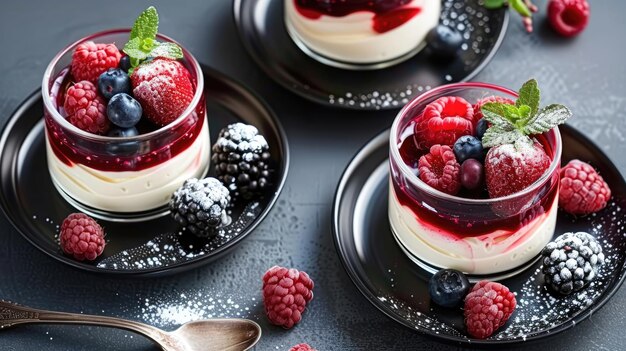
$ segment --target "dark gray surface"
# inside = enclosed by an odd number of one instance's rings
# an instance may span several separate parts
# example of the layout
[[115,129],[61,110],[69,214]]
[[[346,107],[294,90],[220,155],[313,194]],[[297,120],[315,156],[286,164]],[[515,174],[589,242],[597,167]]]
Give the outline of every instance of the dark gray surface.
[[[257,350],[285,350],[298,342],[308,342],[320,350],[457,349],[425,338],[392,322],[367,302],[352,284],[340,264],[331,238],[330,227],[331,204],[335,188],[342,171],[357,149],[377,133],[390,125],[395,112],[362,112],[328,109],[310,103],[277,86],[255,66],[240,44],[232,18],[230,0],[191,1],[154,1],[162,17],[161,31],[181,42],[202,62],[214,67],[247,84],[267,100],[281,119],[290,139],[292,160],[289,178],[278,204],[255,232],[223,260],[178,276],[145,280],[114,279],[81,272],[54,261],[30,246],[11,226],[5,218],[0,218],[0,297],[35,307],[119,316],[170,326],[193,315],[246,316],[261,322],[264,334]],[[593,1],[590,27],[575,40],[561,40],[543,25],[544,14],[537,16],[536,34],[526,35],[514,16],[504,44],[493,61],[476,79],[515,88],[531,76],[538,78],[546,101],[561,102],[571,107],[575,114],[571,124],[583,130],[608,153],[621,170],[626,171],[625,147],[626,135],[626,68],[623,64],[624,50],[621,38],[626,32],[623,16],[626,5],[620,1]],[[44,69],[54,54],[67,44],[83,36],[106,28],[128,26],[139,12],[149,5],[148,1],[67,1],[59,2],[41,1],[4,2],[0,3],[0,74],[0,119],[3,125],[9,115],[27,95],[39,86]],[[0,350],[153,350],[150,343],[127,332],[95,328],[64,326],[29,326],[0,333]],[[265,270],[275,264],[292,266],[309,272],[316,282],[315,297],[301,324],[289,332],[269,326],[264,319],[260,302],[260,277]],[[623,349],[626,325],[626,289],[622,288],[606,306],[586,321],[571,330],[537,345],[522,345],[520,349],[582,350]],[[168,318],[167,307],[183,305],[190,301],[190,315],[182,312]],[[540,8],[545,10],[545,1],[539,1]],[[162,312],[151,314],[159,306]]]

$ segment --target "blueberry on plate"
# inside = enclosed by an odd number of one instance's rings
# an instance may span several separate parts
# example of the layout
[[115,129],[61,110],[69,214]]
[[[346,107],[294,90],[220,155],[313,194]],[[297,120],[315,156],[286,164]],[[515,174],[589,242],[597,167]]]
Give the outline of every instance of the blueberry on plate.
[[115,125],[122,128],[130,128],[135,126],[141,118],[143,113],[142,108],[138,101],[126,93],[119,93],[112,97],[107,106],[107,115],[110,121]]
[[439,57],[446,58],[450,58],[454,57],[460,48],[463,42],[463,36],[456,30],[444,25],[438,25],[429,31],[426,38],[429,47],[432,51],[435,54]]
[[453,151],[456,157],[458,163],[462,163],[466,160],[472,158],[478,160],[482,160],[483,156],[483,149],[482,142],[477,138],[473,136],[469,135],[464,135],[457,140],[453,146]]
[[126,55],[120,59],[119,66],[119,68],[123,70],[124,72],[128,72],[131,66],[130,57]]
[[130,94],[131,90],[131,84],[129,76],[121,69],[110,69],[101,74],[98,79],[98,89],[102,96],[107,100],[112,98],[115,94],[123,93]]
[[432,301],[438,305],[449,308],[459,306],[464,299],[470,288],[470,284],[468,279],[462,272],[452,269],[444,269],[440,270],[432,276],[429,282],[429,291]]

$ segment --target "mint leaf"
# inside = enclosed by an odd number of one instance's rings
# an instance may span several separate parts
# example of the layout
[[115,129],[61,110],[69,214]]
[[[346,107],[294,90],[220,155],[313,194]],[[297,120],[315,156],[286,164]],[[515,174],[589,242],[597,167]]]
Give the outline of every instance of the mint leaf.
[[138,60],[142,60],[146,59],[149,55],[150,49],[146,52],[143,48],[143,42],[141,38],[137,37],[127,42],[123,48],[123,52],[127,54],[131,59],[132,64],[133,59]]
[[488,9],[496,9],[500,8],[504,6],[505,0],[484,0],[484,7]]
[[481,109],[484,118],[494,126],[502,128],[508,128],[507,131],[515,126],[511,122],[506,116],[508,116],[508,112],[506,108],[506,104],[498,103],[488,103],[483,105]]
[[523,84],[519,91],[519,96],[516,102],[516,106],[519,107],[523,105],[529,106],[531,110],[531,115],[535,115],[538,110],[540,102],[540,92],[537,81],[534,79],[532,79]]
[[159,18],[156,10],[152,5],[139,15],[135,21],[130,34],[130,40],[137,38],[145,39],[149,38],[153,39],[157,37],[156,36],[158,29]]
[[546,132],[555,127],[565,122],[572,114],[568,108],[559,104],[551,104],[541,110],[529,120],[527,125],[524,126],[523,131],[526,135],[540,134]]
[[526,17],[530,17],[533,15],[532,14],[530,10],[526,5],[523,0],[509,0],[509,5],[521,15],[521,16]]
[[173,59],[178,59],[183,58],[183,52],[181,48],[177,44],[169,42],[163,42],[165,43],[160,43],[150,51],[149,56],[154,57],[163,57]]
[[487,130],[483,136],[482,141],[483,147],[493,147],[504,144],[508,144],[515,143],[518,139],[523,138],[527,138],[520,131],[516,129],[506,130],[506,129],[494,126],[490,126]]

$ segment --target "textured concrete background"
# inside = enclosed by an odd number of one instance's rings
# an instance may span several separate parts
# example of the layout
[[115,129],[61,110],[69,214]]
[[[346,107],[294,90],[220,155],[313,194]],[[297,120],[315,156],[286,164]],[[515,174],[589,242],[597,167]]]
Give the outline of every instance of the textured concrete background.
[[[262,324],[264,335],[256,350],[285,350],[298,342],[308,342],[321,350],[373,350],[394,349],[441,350],[458,349],[425,338],[391,321],[367,302],[354,287],[340,264],[331,237],[331,201],[341,172],[358,148],[391,123],[395,112],[359,112],[329,109],[308,102],[279,87],[255,66],[239,42],[231,12],[232,3],[228,0],[192,1],[66,1],[60,2],[27,0],[0,3],[0,121],[2,125],[22,100],[39,86],[45,66],[59,49],[85,35],[107,28],[128,26],[136,14],[153,2],[163,16],[160,31],[178,40],[200,60],[247,84],[268,101],[282,121],[288,134],[292,153],[291,169],[285,189],[277,205],[258,229],[231,253],[214,264],[172,277],[144,280],[116,279],[83,273],[52,260],[26,242],[4,218],[0,218],[0,297],[35,307],[126,317],[168,327],[191,318],[223,315],[253,318]],[[606,151],[622,171],[626,171],[626,78],[623,37],[626,33],[626,23],[623,19],[626,3],[614,1],[593,1],[590,27],[575,40],[561,40],[545,27],[543,14],[538,15],[535,35],[526,35],[514,15],[502,48],[494,59],[476,79],[515,88],[531,76],[538,78],[546,101],[558,101],[570,106],[575,114],[570,123],[584,131]],[[128,332],[86,327],[58,326],[29,326],[1,332],[0,350],[153,350],[151,343]],[[273,264],[290,265],[309,272],[316,282],[315,297],[300,326],[289,332],[270,326],[263,319],[260,301],[260,275]],[[582,350],[623,349],[626,325],[626,289],[622,288],[605,307],[579,326],[537,345],[522,345],[520,349]],[[545,1],[539,1],[540,8],[545,9]]]

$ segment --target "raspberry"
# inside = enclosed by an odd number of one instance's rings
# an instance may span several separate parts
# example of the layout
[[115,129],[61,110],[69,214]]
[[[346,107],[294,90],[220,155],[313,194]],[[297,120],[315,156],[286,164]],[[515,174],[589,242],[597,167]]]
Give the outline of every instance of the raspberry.
[[414,129],[414,140],[418,149],[426,149],[437,144],[452,146],[457,139],[464,135],[473,135],[476,122],[472,105],[460,97],[442,97],[427,105],[421,115],[417,117]]
[[60,245],[64,253],[72,256],[77,260],[81,261],[85,260],[94,261],[103,251],[105,246],[104,233],[103,228],[92,218],[82,213],[73,213],[64,219],[61,226],[59,236]]
[[467,330],[470,335],[479,339],[484,339],[490,336],[499,328],[505,324],[513,312],[516,306],[516,300],[514,294],[505,286],[499,283],[486,281],[483,280],[476,283],[471,292],[465,298],[464,314]]
[[449,146],[441,145],[435,145],[430,148],[430,152],[419,159],[418,164],[419,175],[420,179],[430,186],[436,189],[449,194],[454,195],[458,192],[461,186],[460,175],[460,166],[456,159],[453,151]]
[[514,101],[508,98],[503,97],[493,95],[495,96],[490,96],[480,99],[473,105],[474,113],[474,121],[478,121],[483,118],[483,115],[481,109],[484,104],[494,102],[507,104],[514,105],[515,103]]
[[97,82],[99,76],[110,68],[117,68],[121,57],[120,52],[114,44],[96,44],[92,41],[88,41],[78,45],[72,57],[71,70],[72,75],[75,81],[87,80],[93,83]]
[[166,125],[180,116],[192,101],[194,94],[194,88],[191,82],[188,70],[179,62],[175,60],[164,58],[158,58],[142,64],[134,70],[131,76],[133,91],[136,100],[139,101],[147,118],[159,125]]
[[598,212],[606,206],[611,197],[611,191],[608,185],[592,166],[579,160],[572,160],[566,166],[562,168],[560,173],[561,177],[559,200],[559,204],[562,209],[571,214],[578,215],[584,215]]
[[548,5],[548,19],[553,28],[561,35],[567,37],[572,37],[582,32],[587,25],[589,20],[590,10],[590,6],[586,0],[551,0]]
[[302,314],[308,302],[312,301],[314,284],[307,273],[278,266],[274,266],[267,271],[263,277],[263,301],[268,318],[271,323],[289,329],[300,322]]
[[289,351],[318,351],[306,343],[300,343],[302,344],[298,344],[292,347],[291,347]]
[[65,97],[64,108],[68,116],[70,123],[83,130],[96,134],[104,134],[110,129],[110,123],[106,113],[107,104],[101,97],[97,95],[97,89],[94,84],[88,81],[81,81],[71,86],[67,91]]

